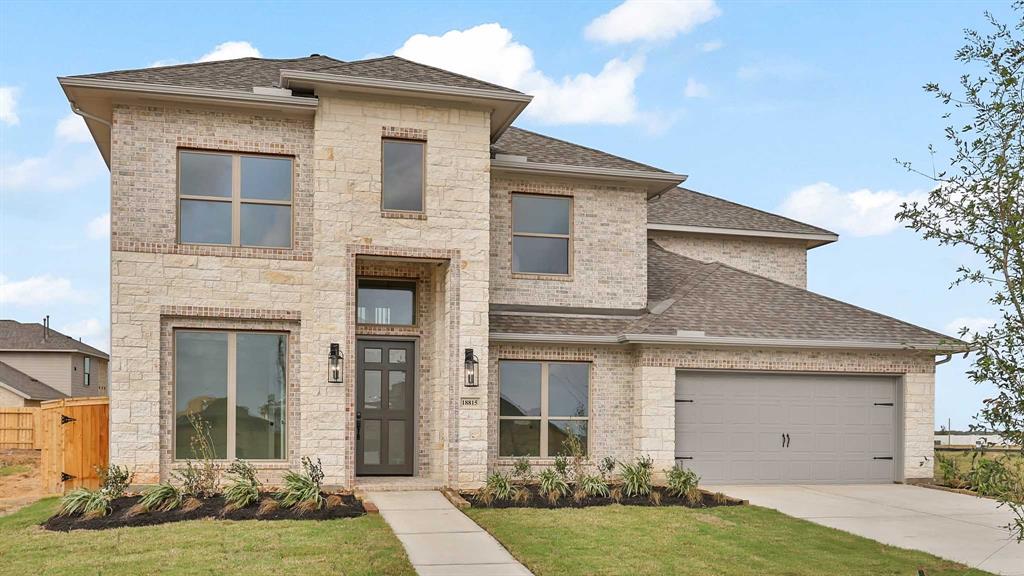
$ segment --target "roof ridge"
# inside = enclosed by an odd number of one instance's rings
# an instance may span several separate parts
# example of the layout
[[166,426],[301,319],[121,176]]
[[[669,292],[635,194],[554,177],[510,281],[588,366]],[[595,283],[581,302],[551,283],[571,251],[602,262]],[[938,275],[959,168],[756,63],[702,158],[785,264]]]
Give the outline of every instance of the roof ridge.
[[[833,235],[838,237],[838,234],[827,229],[791,218],[780,214],[737,202],[724,198],[701,192],[677,185],[676,190],[693,194],[728,204],[742,209],[751,210],[765,215],[784,220],[788,222],[812,228],[822,233]],[[649,205],[661,201],[667,193],[647,201]],[[742,228],[746,230],[765,232],[775,232],[770,230],[756,228]],[[729,229],[729,228],[722,226],[701,225],[707,228]]]
[[528,133],[533,135],[591,151],[610,156],[660,172],[669,173],[669,172],[660,168],[634,160],[629,158],[591,147],[551,136],[512,125],[509,129]]
[[291,62],[311,59],[315,57],[326,58],[341,63],[345,62],[332,57],[318,54],[303,57],[289,58],[268,58],[249,56],[237,58],[199,62],[190,62],[160,66],[150,66],[138,68],[129,68],[112,70],[96,73],[73,75],[68,77],[92,77],[119,73],[140,71],[145,70],[163,70],[190,67],[196,67],[248,60],[271,62]]
[[[396,55],[387,55],[374,58],[344,62],[340,65],[330,66],[323,69],[337,68],[342,65],[355,64],[387,60],[398,60],[456,76],[462,78],[504,90],[510,90],[514,92],[523,94],[517,90],[473,77],[446,69],[401,57]],[[433,84],[426,82],[417,82],[425,84]]]

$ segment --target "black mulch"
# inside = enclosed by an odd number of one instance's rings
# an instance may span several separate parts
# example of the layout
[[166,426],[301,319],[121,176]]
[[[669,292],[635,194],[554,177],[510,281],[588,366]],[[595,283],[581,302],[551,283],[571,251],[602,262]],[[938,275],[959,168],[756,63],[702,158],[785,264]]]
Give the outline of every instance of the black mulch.
[[730,506],[745,505],[746,501],[702,491],[702,498],[700,503],[690,503],[687,499],[671,496],[661,490],[660,503],[656,504],[649,496],[635,497],[623,497],[617,502],[610,497],[586,497],[578,501],[573,498],[571,494],[563,497],[553,504],[548,501],[546,497],[542,496],[536,486],[527,488],[532,494],[527,502],[517,502],[513,500],[495,500],[488,504],[479,500],[476,492],[461,492],[460,494],[472,507],[483,508],[538,508],[547,509],[570,508],[581,508],[597,506],[607,506],[615,503],[627,506],[682,506],[692,508],[708,508],[722,506]]
[[[366,511],[360,501],[350,494],[343,494],[341,504],[334,506],[326,506],[318,510],[304,511],[294,508],[274,508],[259,514],[259,503],[237,510],[225,511],[225,502],[222,496],[199,500],[199,506],[191,510],[183,510],[184,506],[168,512],[144,512],[133,515],[128,512],[139,500],[140,496],[131,496],[114,499],[111,504],[111,512],[106,516],[90,518],[79,516],[53,516],[41,525],[46,529],[56,531],[66,531],[78,529],[91,530],[99,530],[122,527],[147,526],[175,522],[208,518],[224,520],[324,520],[356,517],[365,515]],[[264,493],[261,500],[272,496]]]

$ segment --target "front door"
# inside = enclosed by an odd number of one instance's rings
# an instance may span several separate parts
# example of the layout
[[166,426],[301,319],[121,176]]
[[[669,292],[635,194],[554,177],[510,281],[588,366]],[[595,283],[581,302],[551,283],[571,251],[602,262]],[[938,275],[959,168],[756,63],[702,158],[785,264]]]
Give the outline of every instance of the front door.
[[414,341],[358,340],[357,345],[356,448],[356,475],[413,475],[414,433],[414,388],[415,374]]

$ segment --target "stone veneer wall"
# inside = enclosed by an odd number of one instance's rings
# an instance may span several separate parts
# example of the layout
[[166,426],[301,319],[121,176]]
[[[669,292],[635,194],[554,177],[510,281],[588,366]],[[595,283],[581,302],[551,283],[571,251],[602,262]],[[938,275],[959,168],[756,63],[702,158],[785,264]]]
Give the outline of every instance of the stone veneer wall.
[[[898,469],[906,479],[931,477],[934,421],[934,357],[925,353],[752,349],[713,349],[650,346],[633,349],[601,346],[559,346],[495,343],[492,347],[492,406],[498,406],[497,362],[501,359],[574,360],[594,362],[591,386],[591,454],[596,460],[608,455],[621,459],[643,454],[652,456],[657,470],[673,466],[675,454],[675,376],[678,369],[733,370],[860,374],[889,374],[902,377],[902,442],[903,462]],[[497,413],[495,407],[491,411],[491,465],[501,467],[512,462],[497,456]]]
[[[646,197],[643,189],[606,186],[589,183],[521,177],[495,176],[492,181],[490,222],[491,238],[491,302],[502,304],[540,304],[554,306],[639,309],[646,306]],[[573,197],[572,262],[570,277],[512,274],[511,195],[517,192]]]
[[805,289],[807,285],[807,249],[804,241],[779,239],[718,236],[662,231],[649,231],[647,235],[666,250],[697,260],[707,262],[718,262],[764,277]]

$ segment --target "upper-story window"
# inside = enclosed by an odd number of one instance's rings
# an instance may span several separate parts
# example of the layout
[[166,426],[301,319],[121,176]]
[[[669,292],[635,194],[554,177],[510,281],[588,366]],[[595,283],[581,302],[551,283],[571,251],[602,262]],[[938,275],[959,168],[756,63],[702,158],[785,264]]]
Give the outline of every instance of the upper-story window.
[[554,275],[569,275],[571,268],[572,219],[572,197],[548,196],[525,194],[512,194],[512,272],[517,273]]
[[415,324],[415,283],[406,281],[379,280],[371,279],[359,279],[357,290],[357,322],[361,324],[371,324],[411,326]]
[[382,140],[382,194],[381,205],[383,211],[423,212],[424,196],[424,171],[425,143],[421,141],[386,139]]
[[91,357],[85,356],[83,363],[83,386],[90,386],[91,382]]
[[179,154],[178,190],[179,196],[178,238],[181,243],[283,248],[292,247],[293,159],[286,157],[181,150]]

